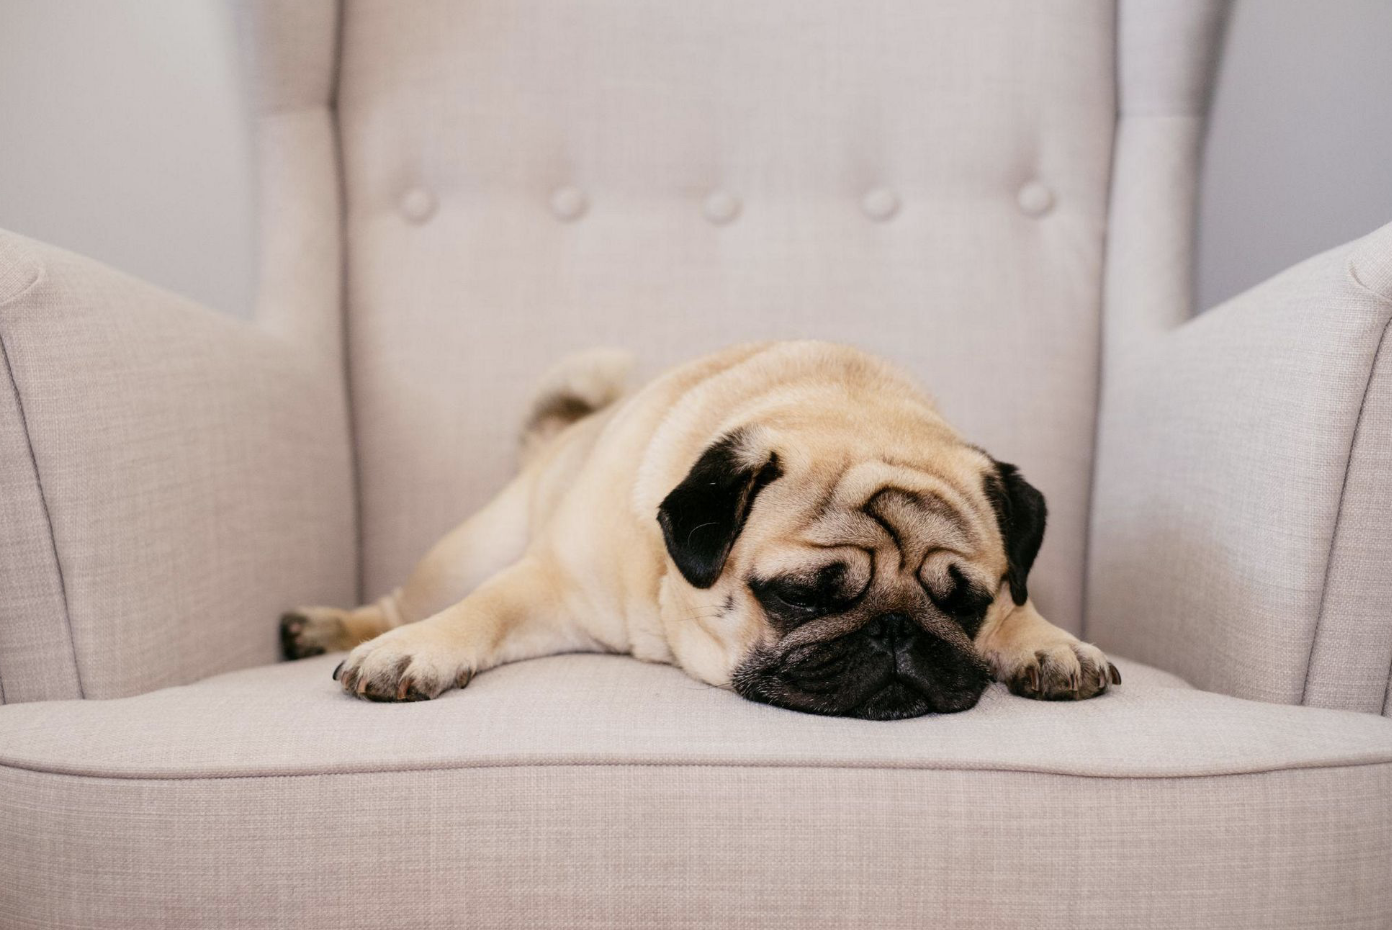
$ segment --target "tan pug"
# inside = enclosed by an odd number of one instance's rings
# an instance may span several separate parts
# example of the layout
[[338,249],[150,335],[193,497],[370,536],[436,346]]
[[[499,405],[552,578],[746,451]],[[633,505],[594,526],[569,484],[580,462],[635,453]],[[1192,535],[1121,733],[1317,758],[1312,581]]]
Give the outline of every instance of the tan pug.
[[993,678],[1026,698],[1081,700],[1101,693],[1121,679],[1101,651],[1047,622],[1030,603],[1026,580],[1045,533],[1045,500],[1017,471],[963,440],[913,382],[881,360],[849,347],[813,342],[740,345],[676,368],[630,396],[620,397],[628,360],[612,353],[592,353],[564,364],[543,388],[523,433],[523,470],[492,502],[438,543],[400,589],[378,603],[350,611],[308,607],[282,618],[283,641],[289,657],[353,648],[334,675],[348,694],[382,702],[430,699],[497,664],[556,653],[601,650],[677,665],[696,678],[761,702],[818,714],[888,719],[970,709]]

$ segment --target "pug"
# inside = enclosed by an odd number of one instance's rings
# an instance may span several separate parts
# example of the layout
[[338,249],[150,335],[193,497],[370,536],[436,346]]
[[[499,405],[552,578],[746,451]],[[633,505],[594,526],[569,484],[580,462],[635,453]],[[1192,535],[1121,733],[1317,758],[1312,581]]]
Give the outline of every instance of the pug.
[[282,642],[289,657],[352,649],[333,674],[347,695],[390,702],[432,699],[496,665],[555,653],[600,651],[676,665],[692,676],[755,701],[808,713],[884,720],[969,710],[993,679],[1028,699],[1075,700],[1098,696],[1121,679],[1102,651],[1046,621],[1031,603],[1027,580],[1045,534],[1046,501],[1017,469],[964,440],[909,378],[882,360],[848,346],[803,341],[735,346],[676,368],[631,395],[622,391],[630,360],[613,352],[591,352],[562,364],[542,385],[522,431],[522,470],[500,494],[436,545],[397,591],[358,609],[303,608],[281,618]]

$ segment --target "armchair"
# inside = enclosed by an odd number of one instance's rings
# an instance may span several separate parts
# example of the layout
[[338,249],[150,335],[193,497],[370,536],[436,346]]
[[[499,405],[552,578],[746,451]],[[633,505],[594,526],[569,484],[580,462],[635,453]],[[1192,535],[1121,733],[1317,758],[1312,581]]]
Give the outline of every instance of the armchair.
[[[1318,258],[1191,320],[1192,210],[1207,93],[1224,12],[1213,0],[863,2],[711,0],[702,4],[249,0],[240,8],[261,153],[261,293],[255,325],[232,322],[83,258],[0,232],[0,927],[746,926],[1255,928],[1386,927],[1392,920],[1392,580],[1392,384],[1384,336],[1392,313],[1392,226]],[[429,704],[371,705],[344,699],[328,676],[338,657],[275,664],[275,615],[294,604],[372,599],[394,584],[436,536],[489,495],[507,472],[528,386],[562,352],[606,342],[633,347],[653,368],[732,340],[796,335],[853,341],[896,359],[931,385],[954,423],[1031,474],[1054,514],[1030,590],[1045,614],[1112,651],[1126,683],[1097,700],[1067,705],[1030,702],[993,687],[971,713],[882,724],[798,716],[696,684],[676,670],[612,656],[561,656],[503,667]]]

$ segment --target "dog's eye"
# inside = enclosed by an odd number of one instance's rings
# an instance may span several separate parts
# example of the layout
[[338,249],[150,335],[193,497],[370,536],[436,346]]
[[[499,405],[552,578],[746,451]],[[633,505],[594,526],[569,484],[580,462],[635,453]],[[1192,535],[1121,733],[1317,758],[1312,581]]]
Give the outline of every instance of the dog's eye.
[[817,608],[822,600],[820,592],[816,588],[789,585],[776,587],[772,593],[781,601],[789,606],[802,610],[813,610]]
[[812,576],[783,576],[770,579],[751,579],[748,587],[767,611],[801,621],[834,610],[843,609],[853,602],[855,595],[850,595],[844,590],[846,586],[847,568],[843,563],[832,563],[821,568]]
[[755,580],[750,582],[750,588],[762,605],[767,609],[782,613],[812,614],[820,610],[827,604],[828,596],[821,586],[796,579],[781,578],[768,580]]
[[927,586],[930,597],[936,606],[944,612],[959,619],[972,619],[979,622],[981,616],[990,605],[992,600],[991,595],[966,578],[963,573],[956,564],[950,564],[947,570],[947,583],[941,586],[941,590],[934,590],[934,586]]

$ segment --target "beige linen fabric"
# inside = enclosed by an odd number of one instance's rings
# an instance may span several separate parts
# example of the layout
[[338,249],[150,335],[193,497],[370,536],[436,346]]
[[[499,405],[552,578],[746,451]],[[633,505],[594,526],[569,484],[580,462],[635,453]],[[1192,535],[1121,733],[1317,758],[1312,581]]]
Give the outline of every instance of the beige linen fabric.
[[[1392,715],[1392,524],[1388,523],[1392,508],[1392,340],[1385,325],[1363,395],[1349,454],[1325,584],[1302,702],[1313,706],[1336,707]],[[1355,283],[1380,299],[1392,319],[1392,230],[1392,225],[1358,243],[1351,251],[1348,272]]]
[[[31,700],[39,696],[70,697],[80,694],[72,642],[68,631],[63,585],[50,533],[47,506],[40,489],[34,459],[4,341],[0,335],[0,452],[0,590],[4,605],[0,615],[0,704]],[[16,240],[0,236],[0,313],[38,284],[44,270],[38,258]]]
[[1119,94],[1104,281],[1105,340],[1104,369],[1112,364],[1128,342],[1147,337],[1182,322],[1192,314],[1194,233],[1198,172],[1208,106],[1229,5],[1225,0],[1121,0],[1118,5],[1117,72]]
[[336,369],[343,365],[342,214],[337,129],[332,108],[338,48],[339,4],[331,0],[240,0],[236,4],[246,74],[247,96],[254,115],[260,205],[259,247],[260,257],[256,321],[264,330],[284,338]]
[[1123,661],[1124,686],[1082,705],[1016,699],[995,686],[971,713],[883,724],[812,717],[752,704],[689,680],[678,670],[609,656],[563,656],[508,666],[479,676],[466,690],[423,705],[370,705],[337,694],[328,674],[338,657],[255,669],[122,701],[53,703],[0,708],[0,908],[0,924],[9,927],[350,927],[411,926],[1076,927],[1082,914],[1128,928],[1382,926],[1392,917],[1392,722],[1376,716],[1260,704],[1196,691],[1164,673]]
[[1363,240],[1311,260],[1170,332],[1135,344],[1109,365],[1094,500],[1088,634],[1103,646],[1173,670],[1200,687],[1262,700],[1317,703],[1377,713],[1383,707],[1392,657],[1392,587],[1389,583],[1387,408],[1392,385],[1377,360],[1392,313],[1392,231],[1389,225]]
[[1030,702],[993,685],[974,711],[880,726],[846,718],[822,718],[759,705],[691,680],[680,670],[617,656],[562,656],[517,663],[481,675],[466,689],[420,705],[380,705],[348,699],[329,677],[342,655],[241,671],[120,701],[61,702],[7,707],[0,715],[0,764],[66,774],[119,778],[196,778],[400,770],[468,765],[592,764],[829,765],[1001,769],[1122,778],[1180,777],[1258,772],[1294,767],[1364,764],[1392,759],[1392,723],[1378,716],[1264,704],[1198,691],[1168,673],[1122,661],[1124,685],[1100,699],[1080,703]]
[[935,393],[949,418],[995,455],[1018,463],[1049,498],[1053,517],[1031,590],[1049,618],[1076,631],[1080,623],[1080,584],[1097,381],[1099,295],[1115,105],[1113,5],[1083,0],[1023,5],[1002,0],[920,3],[790,0],[669,3],[430,2],[353,2],[345,5],[338,100],[347,206],[349,347],[362,498],[365,596],[396,586],[434,540],[498,489],[509,474],[524,402],[538,376],[563,353],[597,344],[628,346],[653,370],[735,341],[783,336],[817,337],[856,343],[900,361]]
[[97,264],[9,233],[0,233],[0,267],[33,269],[32,281],[0,302],[0,400],[5,523],[0,536],[0,676],[6,702],[123,696],[272,660],[277,649],[273,619],[280,610],[300,602],[351,598],[354,590],[350,464],[342,386],[333,366],[315,364],[278,340]]
[[376,929],[385,927],[556,928],[744,928],[764,930],[873,927],[877,930],[1074,930],[1082,919],[1129,930],[1307,930],[1324,927],[1382,930],[1389,924],[1392,765],[1137,782],[995,771],[635,766],[449,769],[406,773],[168,781],[62,779],[26,771],[0,770],[0,864],[9,880],[0,889],[0,921],[13,930],[195,930],[199,928]]

